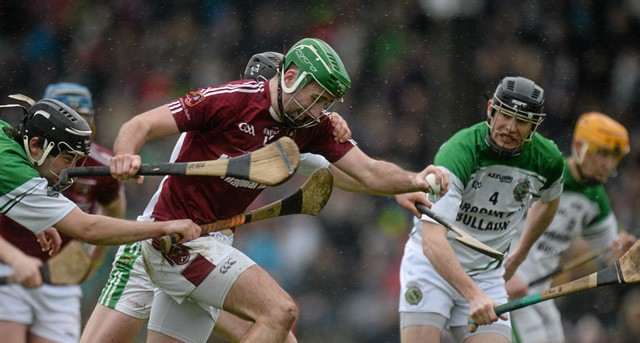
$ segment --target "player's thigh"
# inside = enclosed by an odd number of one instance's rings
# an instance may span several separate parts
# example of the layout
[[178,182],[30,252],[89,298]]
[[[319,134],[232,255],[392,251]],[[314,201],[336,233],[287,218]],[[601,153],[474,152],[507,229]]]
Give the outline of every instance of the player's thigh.
[[[412,325],[408,326],[401,327],[401,342],[405,343],[440,342],[442,333],[440,328],[435,326],[427,325]],[[442,318],[446,321],[446,318]]]
[[[29,333],[27,342],[30,343],[57,343],[62,342],[58,340],[54,340],[39,336],[39,335],[31,333]],[[77,339],[76,341],[73,342],[77,342]]]
[[141,319],[130,316],[102,305],[97,304],[81,336],[80,342],[92,343],[93,342],[107,342],[120,343],[133,342],[146,321],[146,319]]
[[2,320],[0,320],[0,337],[2,337],[2,342],[11,343],[23,343],[27,341],[28,325],[24,324]]
[[253,265],[243,272],[238,278],[231,288],[224,302],[224,309],[234,313],[245,315],[249,318],[255,319],[261,316],[268,315],[282,311],[288,312],[297,316],[297,306],[291,297],[280,286],[264,269],[257,265]]
[[512,339],[509,339],[499,334],[481,334],[479,335],[475,335],[469,337],[462,342],[466,343],[510,343]]
[[[211,333],[218,317],[219,310],[209,306],[204,308],[194,301],[187,299],[179,303],[162,291],[156,290],[148,326],[148,341],[153,342],[179,342],[194,343],[205,342]],[[234,341],[240,341],[241,336]]]

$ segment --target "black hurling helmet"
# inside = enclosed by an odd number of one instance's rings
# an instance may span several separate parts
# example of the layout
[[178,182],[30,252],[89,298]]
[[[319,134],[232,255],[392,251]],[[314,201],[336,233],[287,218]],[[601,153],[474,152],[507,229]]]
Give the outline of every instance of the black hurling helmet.
[[[91,130],[88,123],[75,111],[60,101],[53,99],[43,99],[36,102],[27,112],[20,128],[19,136],[22,137],[25,150],[29,158],[36,166],[41,165],[49,154],[56,156],[62,151],[66,151],[85,157],[90,154]],[[41,137],[44,139],[43,144],[43,156],[37,161],[31,156],[29,148],[29,140],[34,137]]]
[[[495,142],[491,137],[491,132],[486,138],[487,144],[495,151],[502,155],[511,156],[515,156],[519,154],[526,145],[532,138],[538,127],[543,121],[546,115],[543,111],[544,107],[544,92],[542,88],[529,79],[522,77],[513,77],[509,76],[504,78],[498,86],[492,97],[492,103],[491,118],[498,111],[508,116],[513,117],[518,120],[531,122],[532,126],[530,133],[523,144],[518,147],[511,149],[506,149]],[[489,119],[487,123],[492,131],[493,129],[492,124]]]
[[246,67],[243,75],[243,79],[250,79],[258,81],[263,81],[268,80],[274,77],[278,71],[278,69],[284,59],[284,55],[276,52],[264,52],[253,55],[250,59]]

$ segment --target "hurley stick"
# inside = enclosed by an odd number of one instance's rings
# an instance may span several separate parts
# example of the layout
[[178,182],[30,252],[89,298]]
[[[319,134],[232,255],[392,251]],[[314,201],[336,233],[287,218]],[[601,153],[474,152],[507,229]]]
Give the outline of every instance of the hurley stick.
[[[541,292],[525,296],[495,307],[495,312],[497,315],[539,303],[543,301],[607,285],[615,284],[634,283],[640,282],[640,241],[636,241],[632,247],[621,257],[613,264],[600,271],[567,283],[553,287]],[[469,332],[474,332],[477,328],[477,324],[469,320],[468,327]]]
[[[233,217],[201,225],[203,234],[218,231],[261,220],[295,214],[301,214],[318,215],[328,201],[332,192],[333,186],[333,177],[330,171],[326,168],[322,168],[315,171],[295,193],[285,198],[246,213],[240,214]],[[160,240],[160,250],[165,253],[169,252],[172,246],[182,239],[176,233],[171,235],[163,236]]]
[[607,246],[587,253],[580,256],[572,260],[565,264],[557,266],[555,269],[547,274],[532,281],[527,285],[530,287],[536,285],[545,281],[557,275],[573,269],[578,267],[588,262],[609,251],[610,247]]
[[479,241],[458,227],[454,225],[447,220],[437,214],[423,204],[416,203],[416,208],[422,213],[428,216],[449,230],[459,235],[453,239],[464,245],[487,256],[500,260],[504,259],[504,254],[490,247]]
[[[270,186],[274,186],[282,183],[291,177],[297,168],[299,161],[299,150],[297,145],[290,137],[282,137],[277,141],[255,151],[239,156],[227,159],[191,162],[171,163],[143,164],[136,175],[184,175],[232,177],[251,181]],[[82,176],[111,176],[109,167],[77,167],[64,169],[60,175],[60,188],[68,185],[71,177]]]

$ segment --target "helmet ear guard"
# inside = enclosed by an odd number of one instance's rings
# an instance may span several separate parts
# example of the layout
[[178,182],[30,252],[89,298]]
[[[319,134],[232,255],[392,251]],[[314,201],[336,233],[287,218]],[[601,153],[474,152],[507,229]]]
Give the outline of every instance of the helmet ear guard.
[[[574,129],[572,149],[572,154],[577,163],[581,164],[587,154],[592,154],[599,151],[603,151],[614,154],[620,160],[629,153],[630,149],[629,138],[627,129],[620,123],[605,114],[597,112],[588,112],[582,114],[579,118]],[[580,148],[575,147],[577,146],[579,142]]]

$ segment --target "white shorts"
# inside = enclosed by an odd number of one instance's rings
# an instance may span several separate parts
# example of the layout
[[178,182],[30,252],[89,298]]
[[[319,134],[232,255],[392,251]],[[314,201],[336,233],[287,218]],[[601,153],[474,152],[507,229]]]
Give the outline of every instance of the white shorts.
[[0,286],[0,320],[28,325],[30,333],[53,341],[74,343],[79,341],[81,328],[80,301],[82,294],[81,288],[77,285],[67,286],[60,286],[44,285],[36,289],[28,289],[16,284]]
[[240,275],[255,263],[247,256],[230,245],[226,244],[211,236],[207,236],[173,247],[168,254],[162,254],[156,241],[149,240],[142,242],[143,258],[146,269],[151,280],[157,287],[180,303],[189,298],[197,303],[205,309],[211,306],[218,308],[222,308],[227,295],[233,284]]
[[565,340],[561,317],[553,299],[552,299],[511,312],[514,337],[518,337],[518,342],[526,343],[533,342],[564,342]]
[[[196,320],[188,317],[195,311],[187,305],[183,306],[174,306],[174,300],[167,296],[157,296],[156,287],[151,281],[145,269],[142,254],[142,245],[140,241],[120,247],[114,259],[109,279],[103,289],[98,302],[102,305],[138,319],[149,319],[148,328],[187,342],[192,341],[202,341],[203,335],[209,336],[220,311],[215,308],[204,309],[199,306],[197,311],[203,311],[210,315],[206,318],[200,318]],[[211,235],[226,245],[231,245],[233,241],[233,235],[228,236],[218,233]],[[162,308],[171,308],[171,312],[161,313]],[[189,319],[184,324],[185,318]]]
[[163,333],[182,342],[189,343],[199,343],[207,341],[214,327],[219,313],[218,309],[211,307],[207,311],[193,301],[186,300],[180,305],[172,298],[165,293],[156,289],[148,325],[148,329]]
[[[406,245],[400,269],[401,292],[399,302],[399,309],[402,325],[408,326],[413,325],[429,325],[438,327],[441,331],[450,328],[464,327],[466,337],[478,334],[489,333],[499,333],[511,338],[511,328],[510,321],[499,320],[491,325],[485,326],[480,326],[476,332],[472,334],[466,331],[466,327],[469,319],[470,307],[466,299],[461,295],[439,275],[422,251],[418,252]],[[507,302],[508,297],[506,292],[504,280],[500,277],[493,280],[474,280],[479,287],[490,297],[500,304]],[[440,322],[427,319],[439,316],[447,320]],[[428,313],[438,316],[423,316]],[[419,323],[424,318],[425,323]]]
[[142,253],[141,244],[138,242],[120,246],[114,260],[109,278],[101,293],[97,303],[118,311],[138,319],[148,319],[149,317],[153,300],[155,287],[144,270],[144,265],[140,257]]

